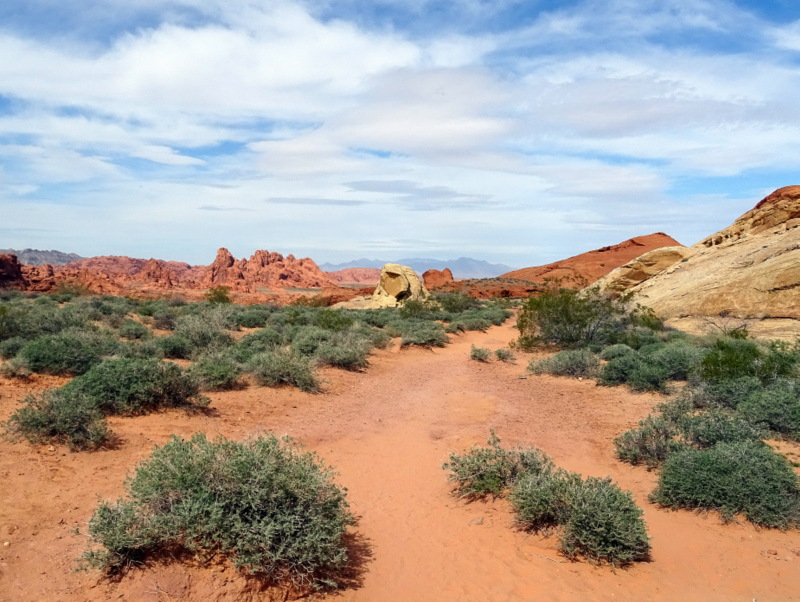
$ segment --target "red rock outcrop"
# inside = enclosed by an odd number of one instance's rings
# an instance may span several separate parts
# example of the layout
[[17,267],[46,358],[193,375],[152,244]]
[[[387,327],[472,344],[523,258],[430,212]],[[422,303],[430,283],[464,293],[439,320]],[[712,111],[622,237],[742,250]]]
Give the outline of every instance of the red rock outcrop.
[[375,286],[380,278],[381,272],[381,268],[347,268],[341,270],[326,272],[326,275],[338,284],[361,284]]
[[451,271],[448,267],[443,270],[430,269],[424,272],[422,276],[426,287],[431,290],[441,287],[453,282],[455,282]]
[[19,263],[16,255],[12,254],[0,254],[0,287],[5,287],[12,288],[23,287],[25,283],[22,271],[22,267]]
[[499,298],[525,298],[537,295],[541,290],[541,285],[525,280],[501,277],[499,278],[477,279],[458,280],[437,287],[437,292],[458,292],[478,299]]
[[646,236],[636,237],[615,245],[604,247],[549,264],[515,270],[502,275],[501,278],[515,278],[537,283],[543,283],[545,279],[560,279],[565,287],[579,288],[590,285],[616,268],[629,262],[647,252],[662,247],[683,246],[666,234],[659,232]]

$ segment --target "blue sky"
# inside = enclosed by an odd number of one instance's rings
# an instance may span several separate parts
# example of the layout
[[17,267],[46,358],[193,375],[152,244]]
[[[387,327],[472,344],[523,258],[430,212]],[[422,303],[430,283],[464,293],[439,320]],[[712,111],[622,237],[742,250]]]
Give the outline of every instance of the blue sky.
[[468,256],[519,266],[544,263],[636,236],[662,230],[688,245],[725,226],[775,188],[800,182],[800,6],[795,1],[653,0],[516,1],[260,0],[11,0],[0,5],[0,200],[0,248],[55,248],[84,255],[119,254],[209,263],[219,245],[242,257],[262,248],[336,263],[359,257]]

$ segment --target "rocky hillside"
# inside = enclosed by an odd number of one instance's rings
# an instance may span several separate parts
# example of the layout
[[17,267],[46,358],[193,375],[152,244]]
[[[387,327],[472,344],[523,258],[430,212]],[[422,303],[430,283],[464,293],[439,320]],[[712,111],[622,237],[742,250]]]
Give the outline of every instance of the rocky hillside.
[[681,246],[678,242],[666,234],[659,232],[650,235],[632,238],[618,244],[604,247],[546,265],[524,268],[506,273],[502,277],[524,280],[541,284],[547,279],[559,279],[565,287],[580,288],[593,283],[616,268],[651,250],[666,247]]
[[[783,318],[800,319],[800,186],[789,186],[775,191],[728,227],[687,248],[666,257],[656,252],[643,256],[609,274],[599,283],[605,288],[618,291],[629,290],[637,294],[639,301],[651,307],[659,314],[667,318],[694,316],[725,316],[739,318]],[[639,269],[645,264],[650,264],[650,270]]]
[[83,259],[83,257],[74,253],[66,253],[55,250],[41,250],[28,248],[23,250],[5,249],[0,249],[0,254],[4,254],[8,255],[12,254],[16,256],[20,264],[29,265],[42,265],[46,264],[55,265],[63,265],[67,263]]
[[342,285],[349,284],[347,285],[357,284],[366,286],[369,285],[374,286],[379,281],[381,274],[381,268],[358,267],[354,268],[346,268],[334,271],[329,271],[325,274],[334,281]]

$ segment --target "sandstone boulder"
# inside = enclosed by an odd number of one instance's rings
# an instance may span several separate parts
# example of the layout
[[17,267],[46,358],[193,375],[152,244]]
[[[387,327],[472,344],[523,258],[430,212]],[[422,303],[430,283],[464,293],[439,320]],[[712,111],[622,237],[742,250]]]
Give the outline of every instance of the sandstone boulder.
[[429,293],[420,277],[410,267],[397,264],[385,264],[382,269],[380,279],[371,299],[371,307],[376,308],[385,308],[396,307],[409,299],[418,300],[428,299]]
[[25,283],[22,272],[22,267],[18,261],[17,256],[13,254],[0,254],[0,287],[7,287],[11,288],[24,287]]

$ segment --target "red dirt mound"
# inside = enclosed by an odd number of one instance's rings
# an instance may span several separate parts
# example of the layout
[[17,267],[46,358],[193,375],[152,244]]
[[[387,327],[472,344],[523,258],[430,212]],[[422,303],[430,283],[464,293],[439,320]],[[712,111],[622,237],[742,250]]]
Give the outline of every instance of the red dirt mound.
[[672,246],[682,246],[679,242],[661,231],[650,235],[632,238],[621,243],[594,250],[546,265],[524,268],[506,273],[501,277],[515,278],[543,284],[545,279],[562,279],[562,285],[580,288],[591,284],[614,269],[631,261],[644,253],[658,248]]

